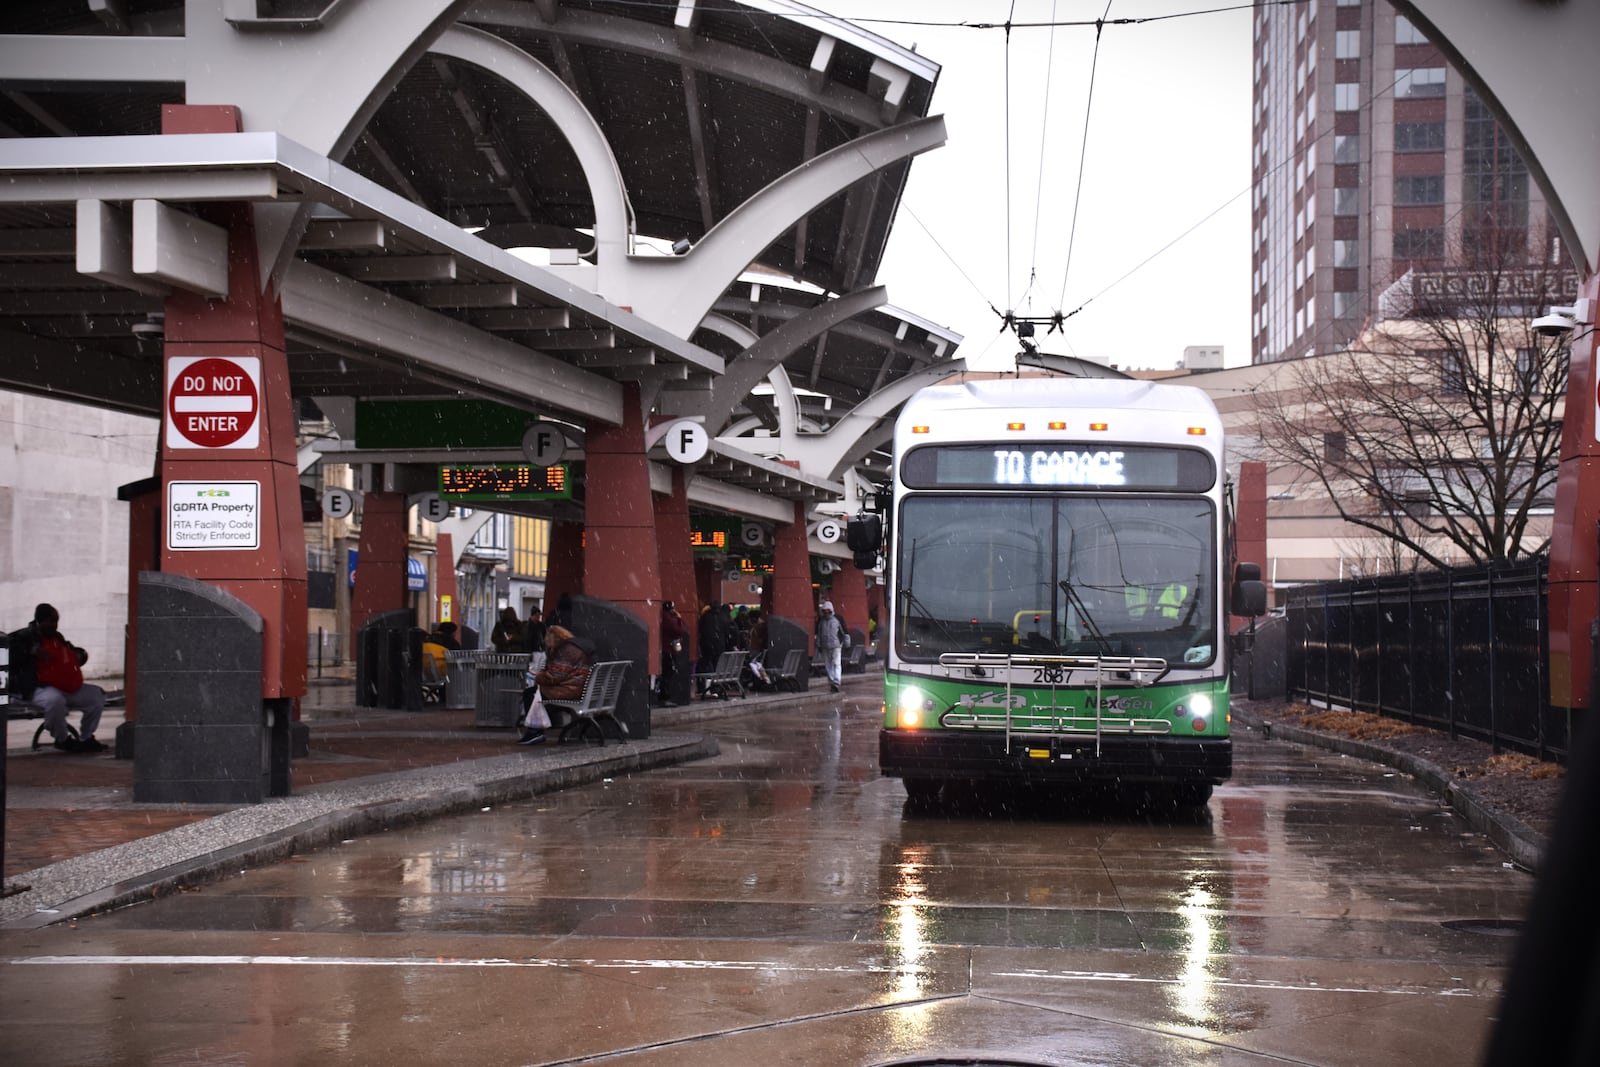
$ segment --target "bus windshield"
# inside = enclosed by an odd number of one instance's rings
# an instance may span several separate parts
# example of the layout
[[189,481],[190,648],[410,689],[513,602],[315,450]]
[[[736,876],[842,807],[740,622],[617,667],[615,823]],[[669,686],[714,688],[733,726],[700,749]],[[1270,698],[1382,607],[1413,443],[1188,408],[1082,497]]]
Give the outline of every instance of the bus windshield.
[[934,660],[945,651],[1161,657],[1174,667],[1204,667],[1217,657],[1217,575],[1214,506],[1206,499],[1052,496],[911,496],[904,499],[900,516],[896,651],[905,660]]

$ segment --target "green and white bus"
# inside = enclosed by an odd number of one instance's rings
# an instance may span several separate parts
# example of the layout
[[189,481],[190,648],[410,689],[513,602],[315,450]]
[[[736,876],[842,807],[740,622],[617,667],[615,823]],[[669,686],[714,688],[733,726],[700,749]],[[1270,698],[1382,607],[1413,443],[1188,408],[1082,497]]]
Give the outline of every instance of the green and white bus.
[[[1180,803],[1203,804],[1233,769],[1229,713],[1226,479],[1221,418],[1199,389],[1119,379],[1024,378],[937,385],[917,392],[898,417],[887,554],[888,636],[880,762],[883,774],[901,778],[912,799],[930,798],[948,783],[1115,783],[1164,789]],[[1257,567],[1245,566],[1231,590],[1233,610],[1260,615],[1266,598]]]

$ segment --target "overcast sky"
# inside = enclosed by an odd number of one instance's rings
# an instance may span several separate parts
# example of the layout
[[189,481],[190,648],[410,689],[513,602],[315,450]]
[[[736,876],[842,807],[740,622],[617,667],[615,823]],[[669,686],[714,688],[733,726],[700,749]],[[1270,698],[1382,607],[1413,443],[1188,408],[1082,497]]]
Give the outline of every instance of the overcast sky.
[[[981,22],[1090,20],[1106,15],[1104,0],[812,0],[818,8],[854,22],[942,65],[931,111],[946,116],[948,143],[916,159],[879,279],[896,305],[964,334],[968,359],[1008,358],[1016,347],[990,307],[1041,316],[1082,307],[1060,333],[1041,338],[1043,351],[1104,359],[1125,368],[1173,367],[1187,345],[1224,345],[1228,366],[1249,362],[1251,34],[1248,8],[1102,29],[1090,101],[1095,27],[1013,28],[1009,48],[1009,250],[1007,235],[1007,42],[1002,30],[887,24],[870,18]],[[1224,6],[1203,0],[1111,0],[1109,18],[1143,18]]]

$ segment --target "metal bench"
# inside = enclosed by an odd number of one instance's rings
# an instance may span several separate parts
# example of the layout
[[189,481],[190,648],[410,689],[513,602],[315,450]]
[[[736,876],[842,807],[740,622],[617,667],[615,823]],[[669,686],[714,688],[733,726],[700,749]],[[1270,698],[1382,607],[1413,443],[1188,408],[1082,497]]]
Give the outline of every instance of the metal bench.
[[842,650],[841,669],[841,674],[864,674],[866,669],[867,651],[866,646],[859,644],[852,644],[852,646]]
[[43,711],[29,701],[31,695],[14,688],[9,663],[10,650],[7,635],[0,630],[0,702],[4,706],[6,720],[32,718],[42,718]]
[[721,654],[713,670],[703,678],[704,686],[703,695],[708,698],[727,699],[736,693],[741,698],[747,694],[740,676],[749,657],[749,651],[729,651]]
[[782,665],[778,669],[769,671],[776,688],[781,690],[786,689],[797,692],[801,690],[801,678],[800,673],[805,666],[805,650],[796,648],[789,650],[785,655]]
[[546,701],[545,705],[554,722],[558,714],[566,715],[568,721],[562,725],[558,740],[582,739],[591,731],[596,734],[602,747],[605,743],[604,720],[609,720],[615,729],[618,742],[627,741],[627,727],[615,715],[622,689],[623,681],[632,661],[621,660],[596,663],[591,668],[582,694],[577,702]]
[[442,705],[448,679],[440,674],[436,662],[432,656],[424,652],[420,658],[422,699],[424,704]]

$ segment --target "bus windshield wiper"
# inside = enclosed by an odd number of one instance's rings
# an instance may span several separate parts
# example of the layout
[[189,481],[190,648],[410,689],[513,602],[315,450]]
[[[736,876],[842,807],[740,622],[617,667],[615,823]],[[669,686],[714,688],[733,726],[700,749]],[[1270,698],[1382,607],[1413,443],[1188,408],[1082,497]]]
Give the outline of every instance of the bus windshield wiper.
[[1111,654],[1111,644],[1095,623],[1082,598],[1077,592],[1069,579],[1063,579],[1057,583],[1065,595],[1070,606],[1076,609],[1088,634],[1100,647],[1103,653]]
[[910,610],[914,608],[919,616],[933,624],[946,641],[951,649],[956,649],[962,647],[959,641],[949,629],[945,621],[935,616],[910,588],[900,590],[900,595],[903,601],[903,612],[909,614]]

